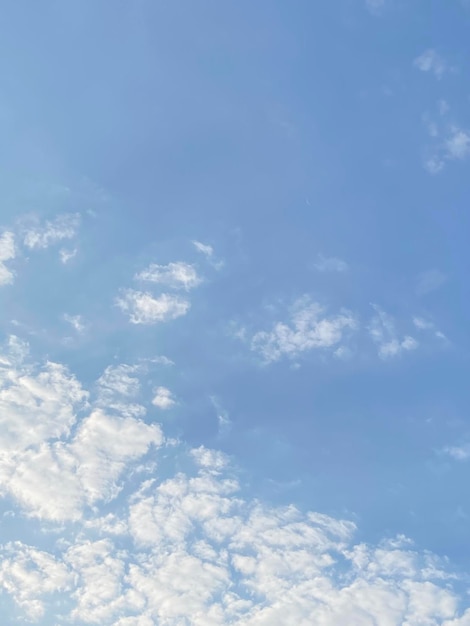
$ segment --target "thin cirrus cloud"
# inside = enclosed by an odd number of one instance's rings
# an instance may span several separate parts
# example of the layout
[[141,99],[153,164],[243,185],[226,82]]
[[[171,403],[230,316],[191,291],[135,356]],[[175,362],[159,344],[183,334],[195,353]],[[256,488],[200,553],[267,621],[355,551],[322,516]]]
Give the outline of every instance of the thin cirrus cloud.
[[207,244],[205,244],[196,240],[192,242],[197,251],[203,254],[208,258],[212,258],[214,254],[214,250],[212,246]]
[[63,318],[65,322],[66,322],[78,333],[83,333],[86,327],[81,315],[74,315],[64,314]]
[[467,461],[470,457],[470,444],[464,444],[466,445],[452,446],[446,446],[443,450],[444,453],[452,458],[457,461]]
[[152,264],[147,268],[136,275],[136,279],[142,281],[159,284],[174,289],[184,289],[188,291],[198,286],[202,281],[193,265],[182,262],[172,262],[167,265]]
[[14,233],[7,231],[0,234],[0,286],[12,284],[14,279],[14,273],[7,267],[5,263],[15,258],[16,254],[15,240]]
[[326,257],[320,254],[315,264],[314,265],[315,269],[321,272],[338,272],[340,273],[348,271],[349,267],[347,263],[343,260],[339,258],[335,257]]
[[369,11],[373,14],[377,15],[381,13],[384,9],[386,5],[386,0],[365,0],[365,4]]
[[74,258],[76,257],[78,251],[77,248],[71,249],[62,248],[59,252],[60,259],[61,261],[64,265],[68,263]]
[[347,311],[334,315],[327,315],[324,308],[316,303],[312,302],[307,298],[302,298],[295,303],[291,309],[289,322],[276,322],[271,330],[258,332],[253,335],[251,342],[251,349],[256,352],[268,363],[278,361],[283,357],[294,358],[307,351],[318,349],[329,349],[338,347],[345,334],[356,329],[358,325],[357,321],[353,314]]

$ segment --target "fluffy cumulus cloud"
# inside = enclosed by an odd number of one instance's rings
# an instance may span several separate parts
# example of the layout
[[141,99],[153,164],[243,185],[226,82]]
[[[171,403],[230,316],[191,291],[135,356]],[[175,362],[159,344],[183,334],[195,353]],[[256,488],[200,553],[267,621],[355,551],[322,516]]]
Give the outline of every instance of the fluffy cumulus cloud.
[[147,325],[171,320],[185,315],[191,306],[187,299],[171,294],[164,293],[158,296],[154,296],[148,292],[144,292],[131,289],[128,289],[123,291],[116,301],[117,306],[124,312],[128,314],[131,323]]
[[15,258],[16,252],[14,235],[11,231],[6,231],[0,235],[0,286],[11,284],[14,278],[13,272],[9,269],[5,263]]
[[154,397],[152,401],[152,404],[160,409],[165,410],[170,408],[175,405],[176,402],[170,390],[163,386],[159,386],[155,391]]
[[[276,507],[246,495],[231,460],[222,452],[202,446],[190,450],[175,441],[161,452],[164,441],[161,427],[146,420],[145,388],[150,381],[146,363],[110,365],[87,390],[63,364],[31,361],[27,345],[13,336],[0,353],[1,446],[0,473],[1,494],[8,499],[15,515],[39,520],[42,528],[41,547],[13,540],[0,545],[0,587],[21,616],[35,623],[124,625],[141,624],[237,626],[379,624],[394,626],[464,626],[470,617],[453,587],[455,578],[447,563],[430,554],[418,552],[404,536],[370,545],[355,541],[356,527],[352,522],[288,506]],[[287,345],[297,346],[296,332],[314,348],[336,346],[344,329],[352,327],[338,316],[328,319],[318,306],[303,301],[294,307]],[[168,409],[174,399],[168,388],[156,387],[152,404]],[[160,479],[154,468],[163,463],[172,449],[179,472],[166,467]],[[275,339],[276,350],[284,346],[281,332]],[[390,323],[382,314],[382,327]],[[457,458],[455,450],[446,452]]]
[[1,494],[10,496],[32,516],[55,521],[80,519],[84,508],[98,501],[108,501],[116,496],[121,487],[119,480],[128,465],[146,454],[151,446],[159,447],[162,443],[162,434],[158,425],[145,423],[141,418],[146,409],[132,401],[135,384],[125,367],[108,368],[98,383],[98,394],[90,403],[90,395],[64,366],[47,362],[39,366],[28,362],[25,348],[13,337],[0,359],[0,395],[1,445],[0,472]]
[[354,523],[316,513],[304,513],[293,506],[275,507],[245,497],[227,458],[218,452],[201,447],[189,453],[195,470],[175,475],[163,481],[147,480],[130,496],[122,513],[119,542],[113,530],[117,524],[101,524],[102,538],[93,536],[93,524],[88,524],[75,540],[63,542],[54,552],[42,551],[21,543],[8,543],[1,548],[0,585],[31,621],[39,622],[49,617],[75,624],[143,624],[237,626],[337,626],[347,624],[401,626],[463,626],[469,623],[458,596],[452,589],[453,575],[446,571],[446,564],[429,553],[419,553],[404,536],[374,546],[355,542],[356,529]]
[[307,351],[318,349],[329,349],[338,347],[345,334],[357,328],[357,319],[347,310],[335,315],[328,315],[323,307],[316,303],[312,303],[307,298],[303,298],[294,304],[291,310],[289,322],[276,322],[270,330],[257,332],[252,338],[251,344],[252,350],[260,354],[266,362],[277,361],[283,357],[294,358]]
[[76,235],[80,221],[80,217],[77,213],[72,214],[69,213],[57,216],[54,220],[47,221],[43,224],[39,223],[31,226],[27,228],[24,234],[24,243],[27,248],[34,249],[45,249],[52,245],[64,240],[71,239]]
[[162,265],[152,264],[136,276],[137,280],[160,284],[175,289],[182,289],[189,290],[199,285],[201,281],[194,266],[190,264],[182,262],[173,262],[166,265]]

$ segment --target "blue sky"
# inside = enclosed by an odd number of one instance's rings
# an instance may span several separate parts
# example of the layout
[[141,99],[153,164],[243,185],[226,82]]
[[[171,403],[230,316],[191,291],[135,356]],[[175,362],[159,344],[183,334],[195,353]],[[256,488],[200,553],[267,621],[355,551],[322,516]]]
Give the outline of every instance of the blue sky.
[[152,625],[350,625],[465,626],[469,625],[470,509],[466,494],[470,466],[468,293],[468,208],[470,148],[469,4],[463,0],[384,0],[173,2],[88,0],[3,3],[0,27],[0,303],[0,565],[1,611],[8,623]]

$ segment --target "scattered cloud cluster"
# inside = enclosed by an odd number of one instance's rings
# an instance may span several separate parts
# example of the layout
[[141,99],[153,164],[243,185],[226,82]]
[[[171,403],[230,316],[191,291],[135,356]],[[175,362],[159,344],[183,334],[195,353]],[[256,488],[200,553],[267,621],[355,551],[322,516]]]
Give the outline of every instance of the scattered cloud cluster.
[[290,319],[288,323],[280,322],[275,323],[272,329],[268,331],[259,331],[253,337],[251,343],[252,350],[259,353],[266,362],[278,361],[282,357],[295,358],[304,352],[314,349],[326,349],[338,346],[346,333],[357,328],[357,320],[350,312],[345,311],[335,315],[327,315],[323,307],[316,303],[310,302],[306,297],[297,301],[291,309]]
[[[191,305],[188,299],[177,294],[164,292],[158,295],[154,295],[148,291],[143,291],[132,289],[124,289],[116,300],[117,306],[124,312],[128,314],[131,323],[147,325],[171,320],[185,315],[189,310]],[[153,283],[174,291],[184,290],[188,291],[198,286],[203,281],[193,265],[182,262],[172,262],[167,265],[152,264],[135,276],[136,281]]]
[[30,620],[36,622],[50,618],[85,624],[141,625],[166,624],[173,626],[189,623],[202,626],[277,626],[363,624],[467,626],[470,613],[459,610],[462,601],[452,587],[455,576],[447,570],[447,564],[429,553],[415,551],[410,541],[402,536],[373,545],[354,542],[355,524],[318,513],[304,513],[293,506],[275,507],[245,497],[226,456],[217,451],[201,447],[189,452],[195,468],[193,472],[179,473],[163,481],[145,480],[128,499],[120,517],[112,514],[85,522],[80,533],[49,552],[16,541],[1,546],[0,585]]
[[[6,230],[0,233],[0,286],[11,285],[14,281],[14,273],[8,266],[8,261],[15,260],[23,244],[28,250],[43,250],[64,239],[70,239],[76,236],[81,217],[77,214],[65,214],[43,224],[36,220],[32,226]],[[72,251],[60,250],[60,259],[65,265],[76,253],[76,249]]]
[[447,162],[461,161],[470,156],[470,131],[451,124],[450,127],[442,131],[442,134],[436,131],[436,140],[437,144],[431,155],[425,160],[425,168],[432,174],[436,174],[443,170]]
[[52,220],[44,222],[46,224],[39,224],[29,227],[24,234],[24,244],[27,248],[34,249],[45,249],[52,245],[64,240],[74,238],[77,232],[80,222],[80,218],[79,214],[72,214],[68,213],[59,216]]
[[[447,163],[455,161],[461,161],[470,156],[470,131],[449,118],[450,107],[447,100],[441,98],[437,103],[438,118],[434,120],[427,112],[424,116],[424,120],[427,131],[434,145],[427,152],[424,162],[425,169],[432,174],[436,174],[443,170]],[[434,49],[428,49],[414,60],[413,66],[421,71],[433,74],[437,79],[441,79],[446,72],[454,71]]]
[[[146,364],[111,364],[88,390],[63,364],[47,362],[33,363],[26,344],[13,336],[0,353],[0,493],[15,503],[15,512],[39,521],[44,531],[41,548],[17,540],[0,545],[0,586],[22,615],[32,622],[120,625],[144,624],[241,626],[365,624],[467,626],[470,613],[461,611],[462,600],[453,588],[454,574],[436,556],[418,551],[403,537],[371,545],[355,542],[356,527],[352,522],[312,512],[302,512],[294,506],[276,507],[246,496],[228,456],[203,446],[190,450],[178,443],[161,451],[165,443],[161,426],[145,421],[147,408],[142,393]],[[252,339],[268,361],[313,349],[338,349],[345,334],[358,326],[355,317],[345,312],[330,316],[319,306],[304,298],[292,306],[289,324],[276,323],[270,333]],[[397,339],[392,320],[377,307],[371,330],[386,357],[395,353],[390,345],[395,340],[403,351],[406,338]],[[169,409],[176,401],[168,387],[156,386],[151,403],[160,409]],[[157,477],[154,467],[163,465],[171,450],[181,471],[171,473],[168,466],[163,467],[164,480]],[[415,328],[428,331],[430,322],[415,317]],[[213,399],[224,426],[229,418]],[[465,453],[449,448],[447,454],[463,459]]]
[[31,516],[46,520],[60,521],[81,519],[84,507],[112,499],[120,492],[119,478],[128,464],[146,454],[150,446],[160,446],[163,440],[160,428],[156,425],[149,425],[140,419],[146,410],[131,401],[138,391],[138,386],[126,366],[108,368],[98,382],[96,399],[90,403],[90,395],[63,365],[47,362],[39,366],[29,363],[25,347],[13,337],[0,360],[0,418],[1,424],[0,493],[11,497]]
[[[311,301],[307,296],[296,302],[290,311],[289,320],[276,322],[271,329],[256,332],[251,339],[251,349],[260,355],[264,362],[271,363],[283,358],[296,359],[306,352],[319,349],[341,359],[348,359],[355,353],[350,344],[353,338],[358,342],[361,326],[358,315],[346,310],[334,315],[327,315],[323,307]],[[377,348],[378,357],[385,360],[418,349],[418,340],[409,334],[400,335],[397,331],[395,321],[392,316],[384,312],[380,307],[373,305],[374,313],[365,326],[367,337],[373,341]],[[410,322],[415,330],[430,331],[437,337],[445,340],[445,335],[437,329],[433,323],[415,315]],[[237,335],[243,341],[246,336],[246,329]]]

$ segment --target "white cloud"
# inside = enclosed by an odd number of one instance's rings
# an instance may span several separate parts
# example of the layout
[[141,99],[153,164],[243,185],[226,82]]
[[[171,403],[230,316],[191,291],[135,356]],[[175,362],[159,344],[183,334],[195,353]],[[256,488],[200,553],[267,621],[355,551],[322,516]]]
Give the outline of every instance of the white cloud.
[[417,294],[421,296],[426,295],[438,289],[446,283],[447,279],[447,275],[441,271],[436,269],[433,269],[420,273],[417,278],[416,290]]
[[6,544],[1,551],[0,578],[0,586],[13,597],[15,601],[25,612],[28,619],[32,621],[40,620],[44,615],[47,596],[63,591],[67,591],[72,587],[73,579],[65,564],[56,560],[53,556],[47,553],[25,545],[20,542]]
[[133,370],[128,366],[109,367],[98,381],[98,394],[94,409],[77,424],[78,412],[87,410],[89,395],[62,365],[46,362],[41,367],[27,362],[26,347],[13,339],[0,357],[0,445],[2,452],[0,459],[0,491],[2,495],[10,495],[31,515],[39,518],[60,521],[80,518],[85,505],[114,498],[121,488],[118,481],[127,466],[147,453],[151,445],[159,447],[162,443],[162,434],[159,426],[147,424],[136,418],[145,414],[145,407],[130,402],[139,390],[139,381],[132,376]]
[[76,214],[59,215],[55,220],[48,221],[43,225],[38,225],[27,229],[24,236],[24,244],[31,249],[44,249],[65,239],[70,239],[75,237],[80,221],[80,216]]
[[449,136],[445,142],[445,146],[448,159],[461,160],[470,155],[470,133],[465,130],[458,128],[453,128]]
[[252,349],[260,354],[266,362],[277,361],[283,357],[294,358],[306,351],[336,347],[343,338],[345,332],[356,329],[358,324],[355,318],[350,312],[346,311],[334,316],[327,316],[323,307],[318,304],[310,302],[306,297],[295,303],[292,308],[289,323],[277,322],[270,331],[260,331],[253,336],[251,343]]
[[196,249],[207,257],[210,258],[213,256],[214,252],[213,247],[207,244],[204,244],[198,241],[193,241],[192,243]]
[[446,341],[447,339],[444,333],[437,329],[434,323],[430,321],[420,317],[413,317],[413,324],[418,330],[426,332],[427,331],[433,333],[438,339]]
[[163,440],[159,425],[149,425],[130,417],[120,417],[107,415],[100,410],[95,410],[81,422],[75,435],[70,441],[44,442],[38,446],[2,459],[0,470],[3,490],[11,495],[32,516],[44,520],[61,521],[81,519],[84,507],[100,501],[114,500],[122,488],[118,481],[129,464],[146,454],[151,445],[160,446]]
[[448,455],[458,461],[464,461],[470,459],[470,444],[459,446],[451,446],[445,447],[443,451]]
[[0,286],[13,283],[14,275],[12,271],[5,265],[5,261],[8,261],[14,259],[16,255],[15,242],[14,236],[12,232],[7,231],[0,234]]
[[348,264],[344,261],[338,258],[334,257],[324,257],[321,253],[318,257],[318,261],[316,262],[314,267],[319,271],[324,272],[346,272],[349,268]]
[[[244,497],[225,454],[202,447],[189,451],[198,468],[194,475],[179,473],[162,482],[146,481],[130,498],[127,514],[102,516],[83,524],[81,534],[52,555],[18,543],[2,547],[0,571],[0,585],[32,621],[133,626],[193,624],[197,626],[284,626],[401,625],[429,625],[468,626],[469,613],[458,614],[459,598],[452,588],[455,576],[446,570],[447,565],[432,554],[414,550],[411,542],[402,536],[373,545],[354,542],[355,524],[318,513],[304,513],[293,506],[277,507]],[[128,447],[126,432],[111,438]],[[98,531],[102,536],[98,541],[84,534]],[[101,432],[92,442],[106,440],[108,435]],[[89,467],[90,475],[97,470]]]
[[384,9],[386,4],[386,0],[365,0],[366,5],[369,10],[374,14],[378,14]]
[[372,319],[369,325],[369,333],[371,337],[378,346],[378,353],[381,358],[385,359],[399,355],[403,352],[415,350],[418,346],[418,342],[412,337],[408,335],[398,339],[393,318],[378,307],[374,305],[376,314]]
[[64,248],[62,248],[59,252],[61,263],[66,264],[77,255],[78,250],[75,248],[71,250],[68,250]]
[[160,409],[165,410],[170,408],[176,404],[176,402],[170,390],[160,385],[155,391],[155,395],[152,401],[153,405]]
[[436,174],[443,170],[447,162],[463,160],[470,156],[470,132],[457,126],[453,126],[440,134],[436,130],[437,145],[432,154],[426,159],[424,164],[426,169],[432,174]]
[[161,284],[174,289],[178,289],[183,288],[188,291],[201,283],[201,279],[198,275],[194,266],[183,262],[176,262],[163,265],[152,264],[145,270],[136,275],[136,279],[156,283]]
[[85,329],[85,325],[83,321],[82,316],[78,315],[74,315],[64,314],[63,319],[72,326],[77,333],[82,333]]
[[76,419],[77,411],[84,408],[88,394],[72,374],[62,365],[50,362],[38,366],[28,363],[25,353],[27,348],[13,337],[9,345],[0,355],[0,446],[3,451],[20,451],[50,438],[59,438],[68,434]]
[[413,65],[418,69],[424,72],[431,72],[439,79],[441,78],[448,68],[443,58],[433,49],[428,49],[419,56],[413,61]]
[[145,325],[168,321],[185,315],[188,311],[190,307],[190,303],[186,300],[177,296],[164,293],[157,297],[153,297],[150,293],[128,289],[123,291],[121,297],[117,298],[116,303],[123,312],[128,313],[131,323]]

